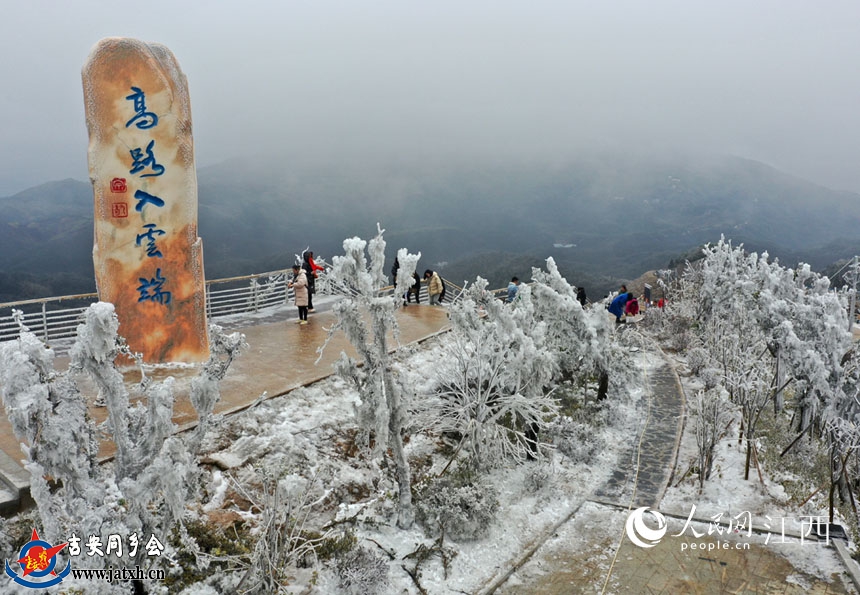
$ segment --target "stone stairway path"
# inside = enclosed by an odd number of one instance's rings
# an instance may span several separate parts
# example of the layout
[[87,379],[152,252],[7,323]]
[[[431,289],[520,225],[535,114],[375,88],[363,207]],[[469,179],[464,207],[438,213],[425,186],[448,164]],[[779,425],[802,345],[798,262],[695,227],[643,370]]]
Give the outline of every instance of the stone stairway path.
[[[606,483],[594,491],[588,501],[607,508],[622,509],[646,506],[656,509],[671,480],[683,429],[685,402],[679,378],[666,357],[661,354],[662,360],[655,368],[641,371],[646,392],[640,410],[640,422],[635,431],[630,433],[629,449],[619,459],[616,468]],[[563,531],[563,526],[575,523],[583,501],[571,514],[548,529],[532,543],[531,547],[504,573],[496,577],[479,591],[480,595],[529,592],[506,584],[509,578],[527,564],[543,545]],[[594,587],[589,578],[583,581],[572,580],[559,570],[559,584],[547,587],[539,592],[550,595],[586,592],[592,592]]]
[[[673,476],[685,411],[683,392],[672,366],[664,355],[664,363],[645,372],[650,393],[645,395],[639,427],[629,435],[630,445],[609,480],[560,525],[547,532],[541,545],[519,561],[515,567],[484,590],[480,595],[568,595],[572,593],[646,593],[665,595],[692,593],[704,595],[730,593],[782,593],[796,595],[817,595],[857,593],[846,579],[838,579],[836,573],[828,580],[814,576],[762,544],[753,543],[751,548],[714,548],[704,555],[691,550],[696,547],[720,545],[716,538],[708,536],[697,539],[687,536],[661,540],[651,548],[637,547],[626,536],[623,521],[628,509],[648,506],[656,511]],[[854,562],[843,557],[842,562],[856,585],[860,583],[853,573]],[[833,564],[839,564],[838,557],[832,556]]]
[[646,395],[647,403],[642,413],[643,417],[636,432],[632,437],[629,450],[620,458],[618,467],[607,482],[594,493],[593,500],[600,502],[626,506],[633,502],[633,508],[647,506],[656,509],[671,478],[683,426],[684,398],[676,373],[666,360],[658,367],[645,373],[648,393]]

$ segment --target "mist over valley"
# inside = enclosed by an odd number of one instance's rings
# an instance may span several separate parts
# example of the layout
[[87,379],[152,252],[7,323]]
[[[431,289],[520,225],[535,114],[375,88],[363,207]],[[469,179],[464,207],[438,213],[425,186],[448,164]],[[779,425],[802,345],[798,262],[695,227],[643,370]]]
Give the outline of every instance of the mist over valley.
[[[353,159],[334,162],[279,162],[273,159],[239,159],[199,169],[199,234],[203,238],[206,275],[208,280],[288,268],[306,246],[325,259],[341,253],[343,238],[372,235],[378,222],[385,228],[390,259],[401,246],[422,254],[419,269],[432,268],[457,285],[483,275],[493,288],[504,286],[513,274],[528,280],[532,266],[541,266],[551,255],[571,283],[584,286],[591,297],[600,297],[620,282],[680,260],[703,243],[717,241],[722,234],[754,251],[766,251],[789,266],[803,260],[819,270],[860,250],[860,195],[830,190],[753,161],[725,156],[658,158],[619,154],[595,154],[579,160],[562,163],[504,160],[464,162]],[[94,291],[92,255],[93,197],[90,183],[69,179],[46,183],[0,200],[0,246],[5,256],[0,274],[0,299],[5,301]]]

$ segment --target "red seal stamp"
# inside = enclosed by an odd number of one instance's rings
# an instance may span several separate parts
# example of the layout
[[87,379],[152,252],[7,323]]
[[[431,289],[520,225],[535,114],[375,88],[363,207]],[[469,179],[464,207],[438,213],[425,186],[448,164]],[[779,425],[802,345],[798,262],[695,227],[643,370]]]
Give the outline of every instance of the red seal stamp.
[[110,183],[111,193],[127,193],[127,184],[125,178],[113,178]]
[[128,218],[128,207],[127,203],[121,202],[112,203],[112,210],[111,208],[113,218]]

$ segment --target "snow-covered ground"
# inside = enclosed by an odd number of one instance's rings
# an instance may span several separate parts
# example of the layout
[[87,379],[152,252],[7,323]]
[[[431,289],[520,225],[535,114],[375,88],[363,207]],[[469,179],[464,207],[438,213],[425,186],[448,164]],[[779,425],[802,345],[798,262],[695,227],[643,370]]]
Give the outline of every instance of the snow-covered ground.
[[[583,311],[549,260],[550,274],[536,273],[535,291],[524,285],[514,306],[501,306],[479,282],[469,290],[468,305],[450,310],[454,332],[398,350],[389,366],[385,349],[365,353],[369,382],[352,362],[339,362],[340,374],[210,423],[199,453],[203,468],[194,499],[178,489],[167,504],[184,517],[188,532],[171,535],[165,555],[172,563],[173,583],[162,585],[161,592],[194,595],[248,591],[249,583],[272,581],[257,592],[304,593],[480,593],[544,541],[576,560],[582,559],[611,587],[628,587],[612,576],[627,511],[587,500],[616,470],[630,468],[629,453],[651,416],[651,373],[664,361],[655,340],[633,324],[615,327],[599,308]],[[821,496],[799,499],[785,488],[789,479],[809,493],[798,472],[760,462],[748,481],[742,478],[746,450],[738,446],[736,406],[722,400],[727,416],[736,416],[717,446],[713,474],[700,493],[690,463],[697,451],[688,418],[672,484],[659,506],[673,525],[696,509],[695,517],[724,523],[745,512],[754,526],[823,513]],[[826,580],[841,569],[829,549],[765,544],[788,558],[798,571]],[[137,512],[149,514],[157,510],[159,493],[198,482],[193,465],[178,464],[171,470],[155,465],[147,477],[150,501]],[[95,360],[99,373],[109,374],[114,340],[87,332],[91,344],[102,345]],[[575,383],[609,368],[613,382],[607,399],[595,404],[596,385]],[[357,325],[348,334],[353,344],[367,345],[366,335],[356,329],[361,316],[339,304],[339,321]],[[549,446],[538,460],[513,462],[531,453],[527,443],[535,427]],[[403,498],[397,494],[413,494],[418,521],[405,530]],[[409,473],[396,440],[384,442],[375,454],[366,440],[386,435],[403,437]],[[676,360],[688,397],[699,389],[697,380],[685,373],[685,355]],[[762,430],[755,438],[765,456],[779,443]],[[64,429],[46,402],[39,412],[58,434]],[[33,374],[11,388],[40,388],[46,374]],[[365,306],[380,313],[397,304],[382,304],[369,290]],[[46,351],[32,339],[27,357],[41,359]],[[507,389],[494,391],[496,379],[509,373]],[[204,386],[212,388],[219,375],[213,366]],[[172,485],[158,482],[169,472],[178,472]],[[44,503],[52,496],[44,481],[39,494]],[[59,472],[68,467],[64,452],[58,452]],[[445,417],[444,407],[460,409],[453,420]],[[127,478],[118,455],[115,469],[123,481]],[[547,564],[540,571],[549,576],[560,569]],[[654,422],[674,425],[674,414]],[[395,477],[414,489],[402,493]],[[803,525],[786,527],[788,534],[803,531]],[[92,505],[101,514],[105,510],[99,497]],[[351,286],[372,288],[379,284],[355,282]],[[118,498],[112,514],[127,506]],[[354,262],[362,261],[356,239]],[[557,377],[579,378],[555,385]],[[30,394],[12,389],[12,398]],[[518,437],[515,445],[498,437]],[[461,464],[470,448],[471,464]],[[707,520],[694,529],[711,529]],[[458,355],[461,368],[449,366]],[[458,389],[468,394],[460,404]],[[514,576],[512,586],[528,576]],[[181,451],[173,437],[170,448]],[[405,407],[390,404],[402,398]],[[547,398],[549,385],[556,399]],[[215,390],[200,391],[213,398]]]
[[[337,536],[347,529],[355,535],[358,545],[369,549],[386,561],[389,579],[382,593],[415,593],[418,588],[408,572],[416,566],[412,553],[437,541],[416,524],[409,531],[396,528],[396,484],[385,463],[374,462],[356,447],[355,407],[359,398],[354,388],[336,375],[279,398],[268,400],[236,415],[218,419],[207,434],[201,456],[205,467],[199,501],[191,505],[192,515],[212,527],[220,527],[228,538],[234,530],[252,537],[260,531],[261,511],[255,498],[264,479],[273,478],[287,488],[297,517],[308,513],[301,529]],[[648,396],[645,384],[649,373],[662,362],[662,354],[633,328],[624,330],[631,352],[634,382],[624,395],[613,395],[608,423],[595,424],[591,439],[600,446],[588,460],[575,461],[554,450],[546,460],[502,466],[481,479],[498,494],[498,512],[485,537],[472,541],[443,539],[448,565],[436,553],[421,564],[416,577],[427,593],[478,592],[514,565],[528,549],[547,538],[547,552],[565,552],[561,558],[586,560],[596,582],[609,575],[626,514],[586,500],[624,461],[619,461],[641,429]],[[765,486],[742,477],[744,451],[737,444],[734,431],[719,444],[714,477],[699,495],[697,483],[688,477],[668,489],[659,510],[685,517],[694,503],[699,519],[750,511],[755,521],[822,513],[812,502],[800,511],[793,509],[780,485],[765,476]],[[405,348],[396,358],[396,368],[420,396],[431,383],[428,373],[448,356],[445,335]],[[788,544],[767,544],[768,549],[786,557],[799,572],[826,579],[843,570],[831,550],[798,545],[790,539]],[[441,472],[451,457],[438,436],[414,432],[407,448],[418,484]],[[287,593],[343,593],[333,558],[318,565],[294,570]],[[235,572],[213,573],[207,580],[187,588],[187,595],[231,591],[245,574],[240,566]],[[561,572],[551,553],[537,554],[525,575],[514,575],[500,592],[515,591],[521,579]],[[678,459],[678,475],[683,473],[696,451],[688,420]],[[699,388],[695,378],[684,374],[684,359],[675,359],[688,395]],[[209,550],[212,560],[225,557]],[[670,518],[672,530],[681,522]],[[707,526],[696,524],[698,531],[707,531]],[[412,401],[409,410],[421,409]]]
[[[660,507],[661,512],[673,514],[687,518],[695,505],[695,517],[701,519],[717,519],[724,528],[729,519],[743,513],[750,513],[753,525],[760,533],[744,540],[754,543],[765,544],[767,548],[788,560],[797,570],[829,582],[833,575],[841,575],[846,570],[832,548],[819,545],[808,539],[802,542],[797,536],[818,529],[810,526],[814,519],[828,520],[827,499],[825,493],[802,504],[790,498],[782,484],[777,480],[785,471],[770,469],[761,461],[761,478],[755,466],[751,469],[749,479],[744,479],[746,449],[737,438],[741,413],[735,412],[725,436],[718,442],[711,479],[705,481],[701,494],[695,477],[680,478],[696,455],[696,441],[692,430],[693,420],[689,418],[680,444],[676,477],[666,493]],[[701,381],[687,372],[684,357],[675,355],[675,359],[685,394],[689,396],[702,389]],[[710,524],[695,523],[698,532],[707,533]],[[837,510],[837,522],[847,527],[850,521],[840,518]],[[766,438],[760,437],[760,448],[766,447]],[[735,538],[727,533],[726,538]],[[811,484],[810,493],[815,489]]]
[[[354,447],[356,391],[336,376],[298,390],[284,397],[270,400],[223,421],[208,437],[203,460],[213,463],[207,475],[205,494],[197,512],[208,519],[218,516],[215,511],[237,509],[236,482],[251,486],[259,480],[260,471],[287,478],[299,491],[306,488],[313,492],[314,509],[307,525],[317,530],[335,520],[351,519],[334,529],[350,528],[357,536],[359,545],[391,553],[389,593],[415,592],[416,586],[402,566],[411,567],[415,562],[403,558],[423,545],[431,547],[436,539],[427,536],[418,523],[407,531],[395,527],[395,482]],[[608,478],[629,443],[619,438],[636,431],[636,404],[643,390],[639,388],[616,400],[610,424],[596,427],[593,439],[604,445],[589,462],[575,462],[554,450],[546,460],[502,466],[482,479],[498,492],[498,515],[484,538],[474,541],[443,540],[454,556],[446,570],[439,555],[428,560],[420,567],[420,583],[428,593],[475,592],[512,564],[535,541],[584,502],[587,496]],[[428,381],[426,376],[446,355],[444,336],[408,349],[398,357],[397,367],[419,394]],[[438,437],[415,433],[406,448],[418,483],[440,473],[449,459],[440,453]],[[313,579],[316,593],[337,593],[338,576],[326,569],[319,573],[310,569],[297,575],[294,592],[303,592]],[[638,358],[642,365],[649,365],[647,354]],[[253,514],[243,511],[239,514],[247,518]]]

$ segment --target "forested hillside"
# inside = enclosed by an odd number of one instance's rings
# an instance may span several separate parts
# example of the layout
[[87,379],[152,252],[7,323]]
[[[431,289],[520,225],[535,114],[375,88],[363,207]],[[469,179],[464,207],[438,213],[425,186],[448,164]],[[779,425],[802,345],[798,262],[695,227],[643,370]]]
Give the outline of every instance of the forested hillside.
[[[373,232],[380,221],[391,245],[423,253],[419,268],[433,268],[457,283],[480,274],[501,287],[514,275],[527,278],[531,268],[553,255],[562,273],[595,296],[647,269],[662,268],[700,244],[717,241],[722,233],[753,250],[767,249],[789,266],[801,259],[820,269],[860,251],[860,195],[828,190],[756,162],[728,157],[673,159],[602,154],[566,164],[522,163],[443,164],[408,162],[274,163],[261,160],[237,160],[199,170],[199,227],[208,279],[285,268],[308,245],[322,258],[340,252],[343,238]],[[0,270],[0,297],[3,301],[94,290],[92,267],[92,192],[89,184],[71,179],[51,182],[0,200],[0,247],[5,255]]]

